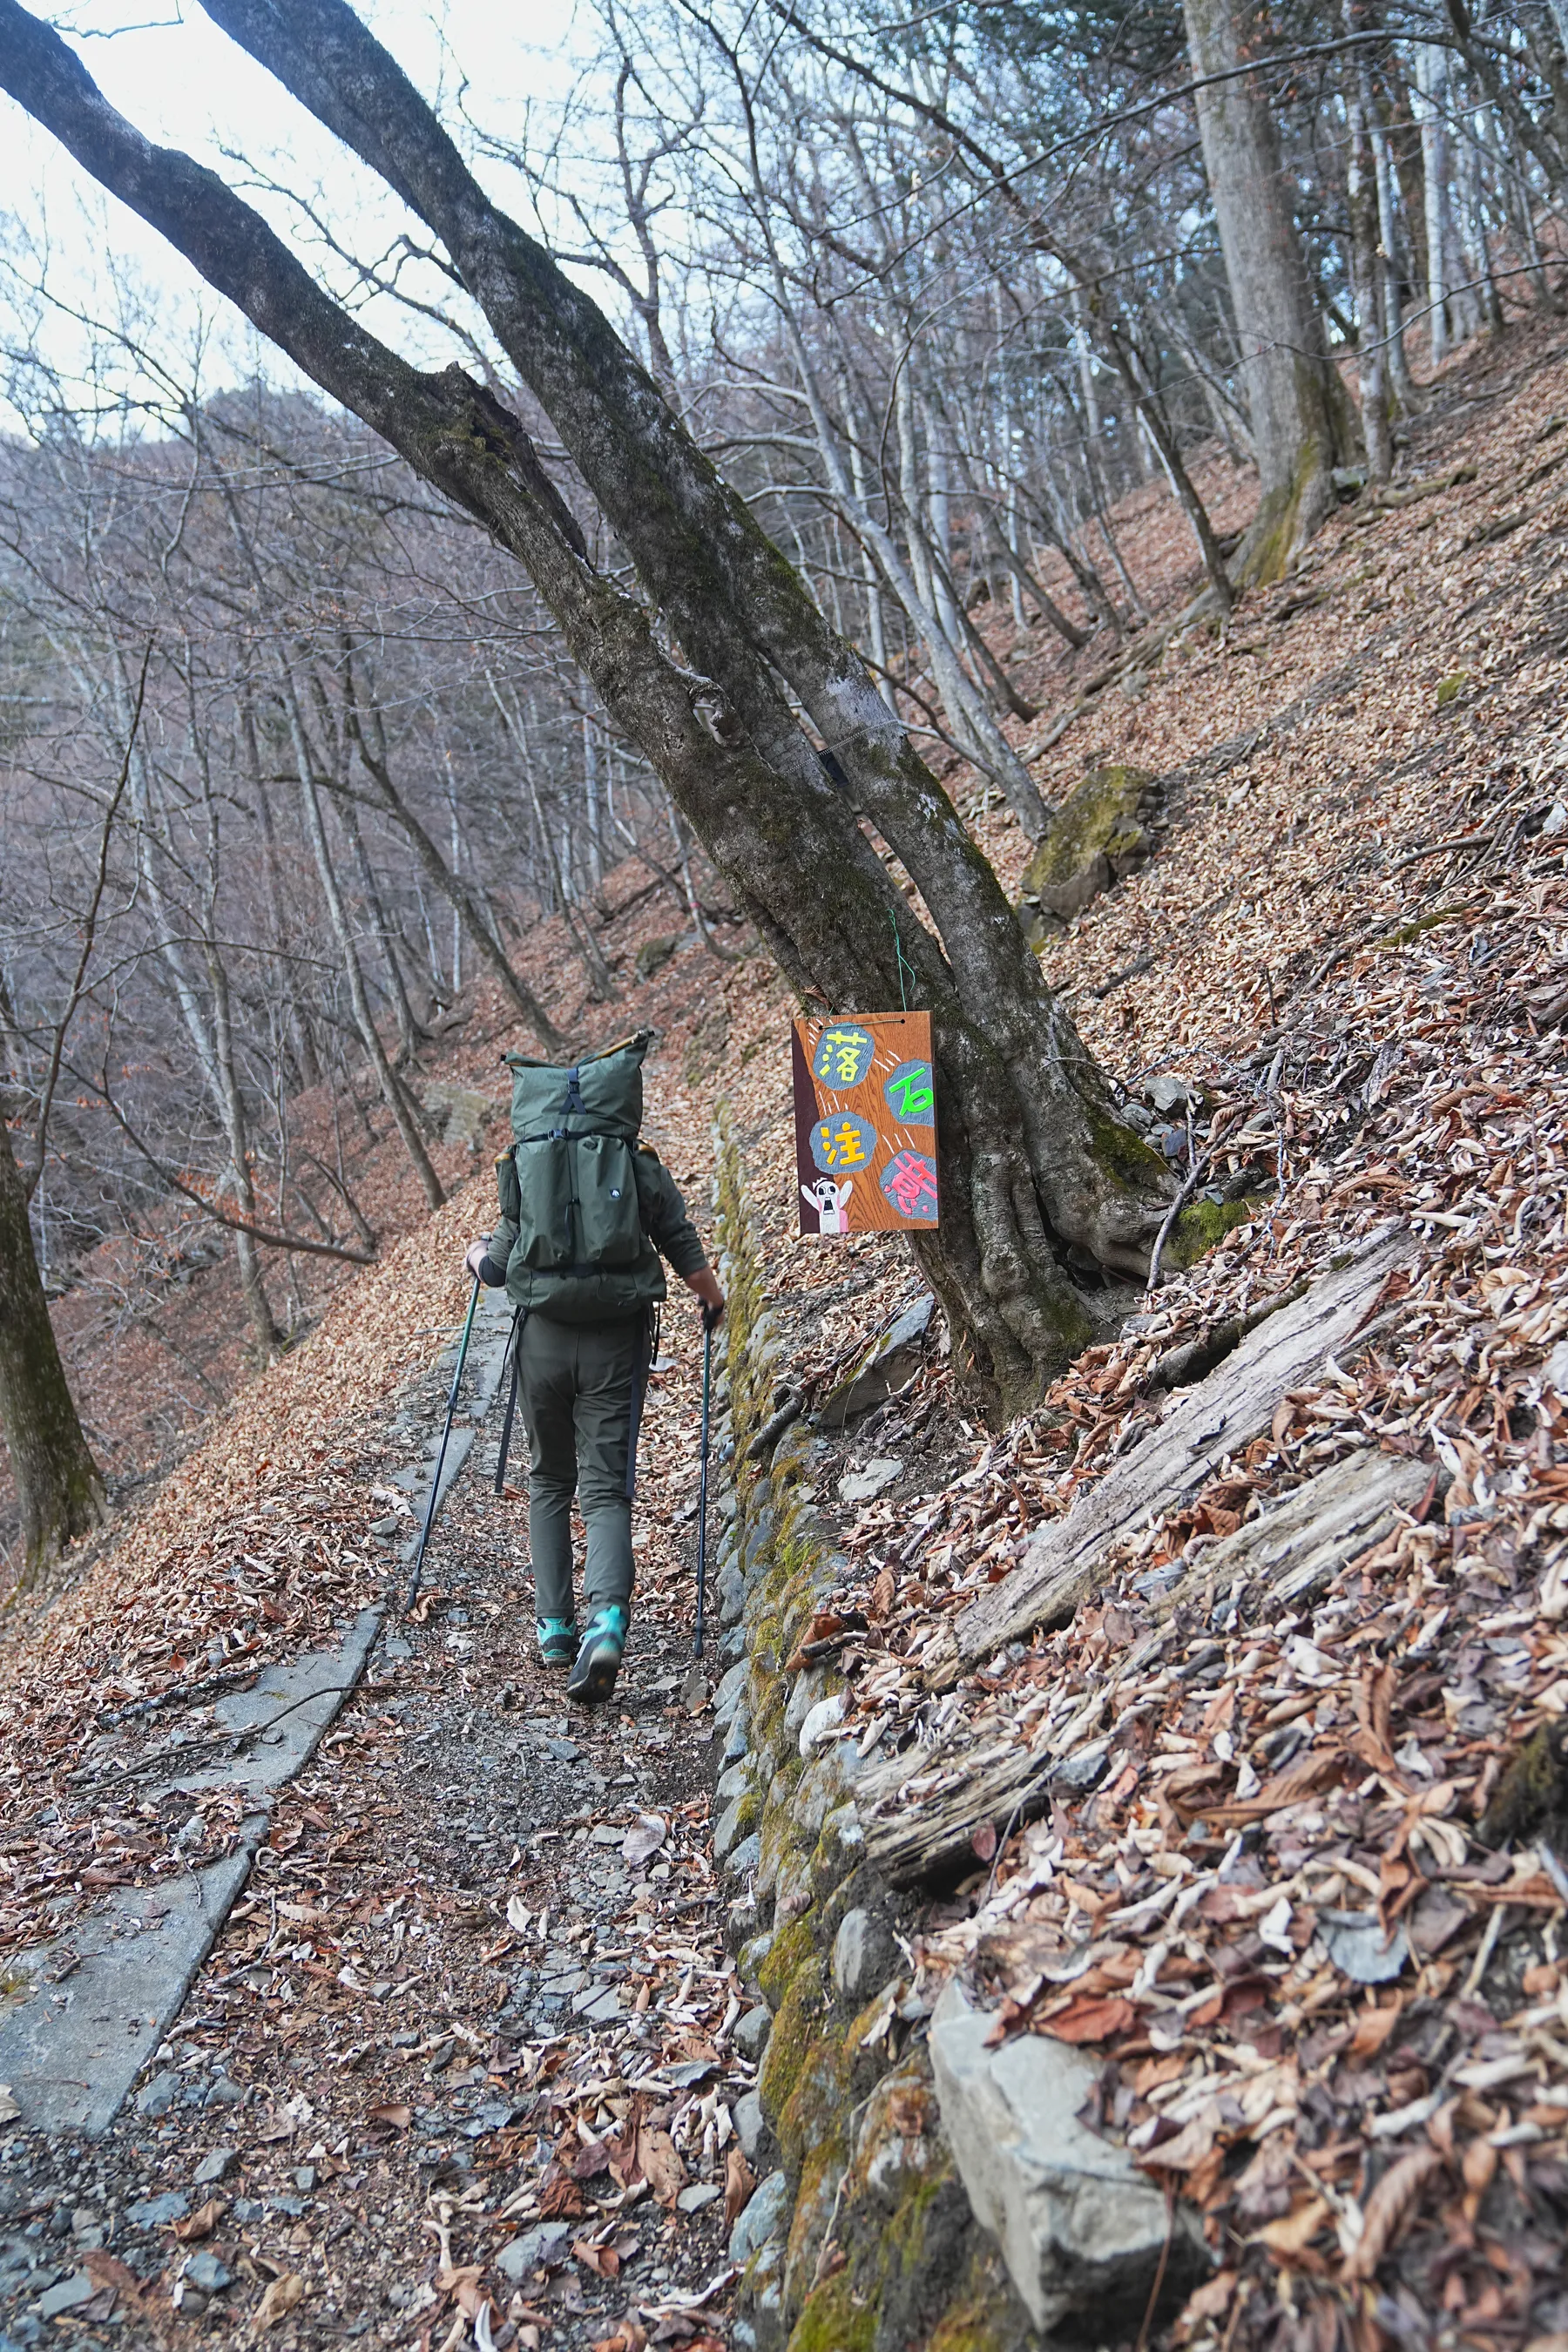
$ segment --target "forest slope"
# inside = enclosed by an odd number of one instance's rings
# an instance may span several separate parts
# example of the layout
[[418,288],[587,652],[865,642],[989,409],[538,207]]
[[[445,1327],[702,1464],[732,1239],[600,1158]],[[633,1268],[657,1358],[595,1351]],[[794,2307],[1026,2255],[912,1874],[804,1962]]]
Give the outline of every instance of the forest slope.
[[[1133,1090],[1168,1071],[1190,1087],[1200,1181],[1245,1191],[1252,1218],[1058,1383],[1040,1414],[988,1435],[940,1355],[892,1413],[821,1454],[819,1487],[873,1453],[900,1465],[886,1496],[836,1514],[867,1629],[847,1649],[848,1735],[885,1749],[985,1722],[1024,1738],[1061,1695],[1118,1691],[1113,1769],[1089,1794],[1060,1796],[1042,1832],[995,1822],[979,1876],[928,1910],[914,1948],[927,1992],[955,1969],[1003,2001],[1005,2030],[1068,2032],[1104,2053],[1104,2125],[1203,2210],[1221,2271],[1182,2325],[1185,2341],[1323,2343],[1375,2284],[1385,2333],[1426,2340],[1432,2279],[1468,2341],[1513,2343],[1564,2328],[1557,2252],[1567,2187],[1568,2065],[1557,2031],[1559,1889],[1523,1816],[1513,1859],[1477,1843],[1478,1824],[1519,1739],[1568,1710],[1560,1524],[1567,1523],[1563,1281],[1568,1139],[1560,1023],[1568,1013],[1568,769],[1563,734],[1568,524],[1568,363],[1548,337],[1519,335],[1447,371],[1392,502],[1348,506],[1323,529],[1301,577],[1242,604],[1224,638],[1199,627],[1095,696],[1037,770],[1048,798],[1109,756],[1159,777],[1170,825],[1157,856],[1047,947],[1046,966],[1106,1064]],[[84,1803],[74,1777],[110,1715],[303,1646],[389,1583],[374,1524],[395,1396],[461,1310],[460,1244],[490,1221],[485,1172],[335,1298],[310,1340],[253,1383],[41,1619],[12,1626],[0,1671],[8,1942],[66,1927],[101,1885],[187,1866],[171,1828]],[[1417,1244],[1397,1314],[1354,1365],[1289,1400],[1289,1415],[1147,1527],[1077,1620],[962,1672],[953,1623],[1157,1412],[1173,1352],[1318,1270],[1391,1215],[1408,1220]],[[766,1239],[769,1277],[795,1382],[818,1391],[911,1287],[908,1263],[885,1242],[825,1246],[796,1238],[783,989],[757,960],[721,969],[694,943],[673,964],[653,1091],[666,1156],[704,1210],[712,1103],[726,1097]],[[1180,1592],[1169,1655],[1146,1648],[1178,1580],[1259,1503],[1363,1444],[1431,1465],[1426,1507],[1303,1610],[1211,1625],[1212,1600]],[[692,1458],[690,1332],[672,1316],[676,1388],[649,1455],[643,1524],[673,1642]],[[1322,1958],[1319,1916],[1370,1896],[1415,1954],[1403,1981],[1365,1993]],[[1026,1941],[1081,1931],[1112,1943],[1101,2010],[1070,2014],[1031,1981]],[[1244,2031],[1288,2117],[1253,2150],[1226,2102]],[[528,1595],[516,1587],[459,1671],[482,1696],[489,1646],[537,1706],[522,1650]],[[1244,1822],[1248,1875],[1215,1883],[1172,1936],[1153,1901],[1163,1885],[1219,1867]],[[1215,2013],[1172,2043],[1163,2025],[1173,1990],[1215,1984]],[[417,2245],[418,2174],[394,2152],[398,2244]],[[508,1916],[504,1870],[482,1918],[432,1928],[481,1945]],[[1009,879],[1024,862],[1016,829],[984,813],[976,824]],[[1320,1785],[1270,1790],[1295,1753],[1336,1759]],[[317,2280],[342,2267],[304,2219],[297,2265]],[[356,1994],[310,1983],[329,2046]],[[194,1858],[219,1853],[237,1823],[215,1806]],[[202,1997],[212,2001],[238,1962],[221,1942]],[[348,2242],[373,2262],[382,2223],[359,2217]],[[284,2062],[259,2025],[255,2081]]]

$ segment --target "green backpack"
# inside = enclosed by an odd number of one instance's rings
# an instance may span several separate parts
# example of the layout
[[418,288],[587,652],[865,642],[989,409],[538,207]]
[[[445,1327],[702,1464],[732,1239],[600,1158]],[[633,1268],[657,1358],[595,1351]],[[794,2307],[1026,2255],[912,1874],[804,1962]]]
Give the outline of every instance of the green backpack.
[[514,1260],[540,1274],[584,1275],[633,1265],[646,1250],[633,1159],[642,1117],[642,1065],[653,1034],[646,1030],[565,1069],[510,1053],[503,1057],[512,1072],[512,1160],[517,1172],[518,1209]]

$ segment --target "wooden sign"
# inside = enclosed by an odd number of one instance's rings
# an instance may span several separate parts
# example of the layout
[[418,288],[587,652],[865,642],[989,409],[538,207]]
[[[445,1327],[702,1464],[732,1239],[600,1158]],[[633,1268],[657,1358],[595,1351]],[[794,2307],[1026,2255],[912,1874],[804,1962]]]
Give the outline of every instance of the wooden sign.
[[939,1223],[933,1074],[929,1013],[907,1012],[799,1019],[794,1024],[793,1057],[797,1173],[802,1233],[823,1235],[934,1228]]

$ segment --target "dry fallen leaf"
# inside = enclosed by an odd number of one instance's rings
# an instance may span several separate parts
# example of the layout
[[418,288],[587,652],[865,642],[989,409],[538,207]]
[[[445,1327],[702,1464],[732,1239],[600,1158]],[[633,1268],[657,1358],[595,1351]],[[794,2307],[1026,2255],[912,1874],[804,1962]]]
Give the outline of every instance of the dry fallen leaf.
[[413,2112],[410,2106],[402,2103],[385,2103],[374,2105],[367,2111],[367,2121],[401,2131],[409,2129],[413,2119]]
[[1275,2253],[1286,2258],[1300,2254],[1328,2221],[1329,2210],[1322,2198],[1312,2198],[1290,2213],[1270,2221],[1255,2233],[1255,2242],[1265,2244]]
[[173,2223],[173,2235],[181,2242],[192,2242],[211,2236],[226,2209],[226,2200],[218,2196],[208,2200],[187,2217]]
[[731,2227],[749,2201],[756,2187],[755,2179],[739,2145],[731,2145],[727,2154],[724,2205],[725,2227]]
[[1068,2006],[1039,2024],[1038,2030],[1050,2037],[1076,2044],[1101,2042],[1128,2029],[1137,2013],[1133,2004],[1124,1998],[1088,1996],[1073,2000]]
[[621,1847],[622,1857],[633,1867],[647,1862],[664,1844],[668,1833],[668,1822],[659,1815],[642,1814],[627,1831]]
[[1345,2265],[1345,2278],[1355,2281],[1370,2279],[1395,2237],[1424,2184],[1444,2163],[1436,2149],[1426,2146],[1414,2149],[1393,2164],[1366,2200],[1362,2234]]
[[637,2145],[637,2163],[657,2201],[671,2210],[686,2179],[684,2168],[668,2134],[646,2123],[638,2127]]
[[607,2280],[613,2280],[619,2274],[620,2260],[612,2245],[598,2246],[584,2239],[574,2239],[573,2250],[576,2258],[597,2275]]
[[306,2294],[306,2284],[300,2273],[289,2273],[272,2280],[268,2286],[251,2319],[252,2335],[257,2337],[274,2326],[294,2310]]
[[144,2283],[119,2258],[102,2250],[94,2249],[84,2252],[81,2263],[98,2289],[111,2288],[135,2304],[141,2304],[144,2292]]
[[584,2210],[583,2197],[575,2183],[568,2174],[552,2166],[546,2173],[542,2182],[539,2196],[541,2217],[545,2220],[569,2220],[581,2216]]

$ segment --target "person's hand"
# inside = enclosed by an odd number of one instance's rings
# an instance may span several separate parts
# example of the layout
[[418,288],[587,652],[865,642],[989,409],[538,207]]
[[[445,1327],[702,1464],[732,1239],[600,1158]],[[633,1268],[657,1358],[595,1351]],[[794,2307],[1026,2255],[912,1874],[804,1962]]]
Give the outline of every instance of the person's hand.
[[488,1250],[488,1236],[475,1241],[467,1252],[464,1262],[468,1273],[477,1280],[483,1280],[481,1267]]
[[702,1303],[704,1328],[710,1330],[716,1328],[725,1310],[724,1296],[716,1276],[710,1268],[705,1267],[699,1272],[685,1277],[688,1286]]

